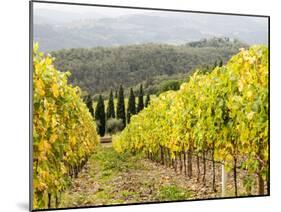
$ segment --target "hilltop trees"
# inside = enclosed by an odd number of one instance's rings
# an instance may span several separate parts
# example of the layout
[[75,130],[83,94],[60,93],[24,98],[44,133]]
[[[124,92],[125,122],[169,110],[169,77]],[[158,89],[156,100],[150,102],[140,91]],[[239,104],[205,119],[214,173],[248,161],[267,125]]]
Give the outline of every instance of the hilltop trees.
[[145,102],[145,107],[147,107],[150,102],[150,96],[151,95],[147,94]]
[[115,113],[114,104],[113,93],[111,89],[108,102],[107,111],[106,116],[107,114],[107,119],[114,118],[115,118]]
[[[137,114],[150,104],[150,98],[151,94],[148,92],[144,92],[143,84],[137,85],[139,86],[139,90],[135,92],[134,88],[130,88],[129,92],[127,92],[123,89],[123,85],[121,84],[118,89],[111,89],[108,98],[108,102],[105,102],[106,106],[104,110],[106,111],[105,117],[105,131],[112,134],[113,133],[121,130],[121,131],[125,128],[127,124],[129,124],[133,115]],[[160,93],[162,93],[171,90],[178,90],[181,84],[181,80],[168,80],[161,84],[160,88],[158,89],[164,91]],[[103,128],[103,123],[104,122],[100,123],[100,118],[96,118],[97,123]],[[117,104],[115,109],[115,102],[114,98],[116,95],[116,90],[118,91],[117,96]],[[97,99],[98,102],[100,102],[100,94]],[[100,106],[99,104],[95,107],[99,108]],[[96,113],[100,113],[97,110]],[[121,126],[119,126],[121,122]],[[119,127],[114,127],[117,126]]]
[[117,109],[116,113],[117,119],[122,119],[123,123],[123,128],[125,128],[126,124],[126,119],[125,108],[124,97],[124,93],[122,85],[120,85],[119,90],[119,92],[117,102]]
[[141,83],[139,92],[138,96],[138,100],[137,113],[141,111],[144,107],[143,98],[143,88]]
[[127,119],[128,123],[130,123],[130,119],[131,115],[137,114],[136,113],[136,109],[135,96],[132,88],[131,87],[130,94],[128,102],[127,115]]
[[[222,40],[213,39],[198,42],[193,45],[188,43],[181,45],[145,44],[114,47],[83,49],[66,49],[50,53],[56,58],[55,63],[55,67],[62,71],[66,71],[71,70],[71,75],[69,81],[74,85],[78,85],[81,89],[90,93],[95,94],[108,89],[108,86],[115,88],[122,84],[124,91],[133,86],[145,82],[147,78],[154,79],[158,77],[167,77],[172,79],[179,74],[185,74],[199,67],[208,65],[211,67],[218,58],[226,61],[234,54],[238,52],[241,47],[247,47],[247,45],[239,42],[229,42]],[[156,81],[148,86],[152,88],[157,85]]]
[[180,86],[182,82],[182,80],[167,80],[165,81],[161,83],[160,82],[159,88],[157,94],[158,95],[166,91],[171,90],[179,90],[180,88]]
[[105,112],[104,101],[102,97],[102,95],[100,95],[98,101],[95,112],[95,117],[97,125],[97,129],[98,133],[100,136],[104,136],[105,132]]
[[92,117],[94,118],[94,113],[93,102],[91,96],[92,95],[87,95],[84,100],[84,101],[88,108],[90,113],[91,113]]

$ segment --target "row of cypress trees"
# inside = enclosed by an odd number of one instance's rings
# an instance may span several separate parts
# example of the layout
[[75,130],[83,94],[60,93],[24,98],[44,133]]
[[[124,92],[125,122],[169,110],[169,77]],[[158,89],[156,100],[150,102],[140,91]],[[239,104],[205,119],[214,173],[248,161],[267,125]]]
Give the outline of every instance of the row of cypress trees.
[[104,101],[102,95],[99,96],[95,111],[94,111],[91,97],[87,96],[86,100],[86,104],[90,112],[95,119],[97,123],[97,130],[100,136],[104,136],[106,128],[106,121],[110,119],[118,119],[122,120],[122,125],[123,123],[122,129],[125,128],[126,124],[131,122],[130,121],[131,116],[136,114],[149,104],[150,100],[149,93],[146,98],[144,103],[144,94],[142,85],[140,85],[138,96],[138,104],[136,104],[136,98],[133,90],[131,87],[130,91],[127,108],[127,114],[125,108],[124,91],[122,85],[120,85],[118,93],[117,97],[117,103],[116,112],[115,114],[114,97],[111,89],[108,101],[108,105],[105,113],[105,108]]

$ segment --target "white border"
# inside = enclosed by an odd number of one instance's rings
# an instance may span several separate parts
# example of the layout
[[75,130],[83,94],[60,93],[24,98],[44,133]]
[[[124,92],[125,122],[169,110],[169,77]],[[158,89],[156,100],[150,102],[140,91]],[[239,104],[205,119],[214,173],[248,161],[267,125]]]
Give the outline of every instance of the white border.
[[[0,211],[11,211],[15,212],[28,210],[28,179],[29,175],[28,170],[28,162],[29,102],[28,98],[29,90],[28,63],[29,63],[28,52],[28,39],[29,25],[28,0],[9,0],[1,2],[0,13],[1,19],[0,71],[1,75],[0,80],[1,102],[0,117],[1,123],[0,132],[0,158],[1,165],[0,184]],[[237,0],[233,1],[217,0],[134,0],[79,0],[79,2],[86,3],[148,7],[188,10],[254,14],[271,15],[271,197],[265,197],[242,199],[204,201],[166,204],[114,207],[73,210],[67,211],[117,211],[119,210],[131,212],[160,210],[169,211],[173,210],[184,211],[225,211],[229,212],[248,211],[275,211],[280,208],[279,204],[281,191],[280,184],[280,167],[281,137],[279,131],[281,106],[280,101],[280,76],[281,72],[280,57],[281,52],[280,43],[281,36],[280,31],[280,8],[277,1],[271,0],[264,1],[258,0],[253,1]]]

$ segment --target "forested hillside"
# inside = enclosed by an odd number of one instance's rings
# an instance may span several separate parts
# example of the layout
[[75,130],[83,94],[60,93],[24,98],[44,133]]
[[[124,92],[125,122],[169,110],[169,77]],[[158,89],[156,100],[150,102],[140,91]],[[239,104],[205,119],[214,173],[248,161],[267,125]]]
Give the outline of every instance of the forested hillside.
[[182,45],[150,44],[132,45],[117,47],[100,47],[88,49],[70,49],[51,52],[52,56],[56,57],[55,64],[56,68],[62,71],[70,70],[72,74],[70,78],[71,83],[80,87],[89,93],[99,93],[106,90],[115,89],[121,84],[126,88],[137,85],[142,82],[145,86],[145,89],[151,93],[157,92],[152,87],[164,80],[184,78],[191,71],[197,68],[206,69],[213,67],[217,63],[225,62],[242,47],[246,47],[247,45],[236,40],[231,40],[227,38],[214,38],[207,40],[202,40],[197,42],[193,42]]

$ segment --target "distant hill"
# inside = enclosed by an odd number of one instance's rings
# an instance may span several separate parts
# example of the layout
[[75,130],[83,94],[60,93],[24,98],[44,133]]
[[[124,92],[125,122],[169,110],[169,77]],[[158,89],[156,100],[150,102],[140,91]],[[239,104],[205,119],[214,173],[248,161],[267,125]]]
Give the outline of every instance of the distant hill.
[[204,38],[223,37],[236,38],[248,44],[266,44],[268,39],[267,34],[267,19],[250,17],[202,14],[191,13],[155,12],[129,15],[117,17],[106,17],[100,13],[78,14],[73,15],[69,12],[66,13],[62,12],[46,11],[43,13],[38,13],[34,19],[34,40],[40,42],[42,51],[49,51],[67,48],[88,48],[100,46],[106,47],[113,46],[148,43],[182,44],[187,42],[199,40]]
[[189,43],[182,45],[150,44],[132,45],[117,47],[100,47],[88,49],[70,49],[51,52],[52,56],[56,58],[55,63],[56,67],[62,71],[70,70],[72,74],[70,78],[71,83],[80,86],[83,90],[93,94],[100,93],[111,89],[116,89],[121,83],[126,88],[135,86],[140,83],[144,83],[146,91],[152,93],[156,92],[153,86],[164,80],[171,79],[184,79],[189,72],[199,67],[211,67],[216,63],[221,61],[225,62],[242,47],[248,46],[236,40],[230,40],[227,38],[214,38],[212,39]]

